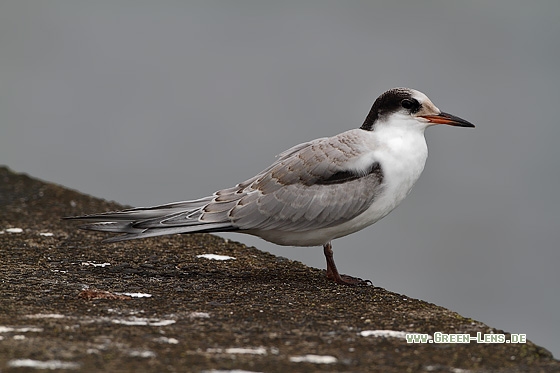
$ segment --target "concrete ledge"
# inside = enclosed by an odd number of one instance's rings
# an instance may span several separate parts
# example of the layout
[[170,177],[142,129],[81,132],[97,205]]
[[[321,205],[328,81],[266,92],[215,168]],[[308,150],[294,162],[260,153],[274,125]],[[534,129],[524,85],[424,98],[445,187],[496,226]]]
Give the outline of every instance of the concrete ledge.
[[[533,371],[560,372],[560,363],[546,350],[530,342],[518,344],[408,344],[400,332],[433,333],[502,333],[510,335],[441,307],[376,287],[343,287],[327,281],[323,271],[207,234],[165,237],[105,245],[99,242],[104,235],[77,230],[75,223],[59,220],[63,216],[120,209],[121,205],[95,198],[0,167],[0,372],[22,371],[22,367],[76,371],[163,372],[241,370],[257,372],[368,371],[392,372],[415,371],[458,372],[498,371],[517,372]],[[220,260],[202,254],[213,254],[236,259]]]

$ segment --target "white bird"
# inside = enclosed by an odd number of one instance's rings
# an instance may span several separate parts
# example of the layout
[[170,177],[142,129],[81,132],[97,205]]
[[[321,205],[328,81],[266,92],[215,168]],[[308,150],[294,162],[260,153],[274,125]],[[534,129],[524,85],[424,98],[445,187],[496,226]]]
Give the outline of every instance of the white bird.
[[112,242],[163,235],[205,232],[237,232],[258,236],[272,243],[289,246],[323,246],[327,264],[326,276],[337,283],[351,285],[368,283],[358,278],[339,274],[334,261],[331,241],[363,229],[384,217],[403,201],[423,171],[428,153],[424,132],[427,127],[438,124],[466,127],[475,127],[468,121],[440,111],[424,93],[408,88],[394,88],[383,93],[374,103],[362,126],[331,137],[321,138],[297,145],[280,154],[273,164],[255,176],[231,188],[220,190],[205,198],[157,206],[66,218],[93,221],[80,228],[98,231],[125,233],[120,236],[109,238],[105,242]]

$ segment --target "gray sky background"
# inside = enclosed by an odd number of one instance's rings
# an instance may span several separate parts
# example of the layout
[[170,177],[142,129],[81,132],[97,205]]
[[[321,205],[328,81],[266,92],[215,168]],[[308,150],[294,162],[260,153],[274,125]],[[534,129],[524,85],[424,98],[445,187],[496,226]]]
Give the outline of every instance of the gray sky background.
[[[476,130],[438,126],[426,131],[430,154],[424,174],[406,201],[397,210],[372,227],[334,242],[335,257],[341,272],[371,279],[378,286],[432,302],[513,333],[526,333],[529,339],[560,355],[560,303],[559,146],[560,26],[558,1],[322,1],[77,1],[1,0],[0,5],[0,162],[14,169],[100,197],[132,205],[143,206],[201,197],[246,179],[269,165],[277,154],[295,144],[360,126],[376,96],[395,85],[416,88],[427,94],[439,108],[477,124]],[[232,235],[228,237],[323,269],[325,265],[321,248],[282,248],[251,237]]]

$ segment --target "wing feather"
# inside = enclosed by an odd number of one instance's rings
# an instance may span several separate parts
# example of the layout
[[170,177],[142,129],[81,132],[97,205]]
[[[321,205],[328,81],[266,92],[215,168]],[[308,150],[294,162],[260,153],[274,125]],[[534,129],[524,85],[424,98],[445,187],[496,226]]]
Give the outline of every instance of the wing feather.
[[231,188],[224,189],[202,199],[145,208],[137,208],[116,212],[76,217],[71,218],[92,221],[83,228],[101,231],[126,233],[125,235],[111,238],[110,242],[167,234],[224,231],[249,231],[254,234],[260,230],[276,230],[288,233],[330,227],[350,220],[366,210],[383,188],[383,171],[367,149],[361,130],[352,130],[330,138],[323,138],[295,146],[280,154],[276,162],[257,175]]
[[[351,135],[346,138],[342,134],[333,138],[324,138],[293,148],[271,166],[251,180],[238,185],[250,198],[243,197],[229,212],[233,225],[242,230],[274,229],[295,232],[332,226],[356,217],[367,209],[383,188],[383,174],[378,162],[373,161],[366,169],[352,169],[347,167],[361,155],[359,147],[347,145],[352,141],[357,141]],[[329,181],[332,176],[343,173],[343,177]]]

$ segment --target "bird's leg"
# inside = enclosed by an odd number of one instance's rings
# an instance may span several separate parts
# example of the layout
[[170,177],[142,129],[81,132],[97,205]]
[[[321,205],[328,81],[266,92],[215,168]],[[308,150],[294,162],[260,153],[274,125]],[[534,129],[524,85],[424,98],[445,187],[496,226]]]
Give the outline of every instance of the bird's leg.
[[339,284],[348,285],[372,285],[372,281],[345,275],[340,275],[337,269],[336,265],[334,261],[333,252],[331,242],[326,243],[328,244],[323,245],[324,250],[324,254],[326,258],[327,265],[326,274],[327,278],[334,281]]

